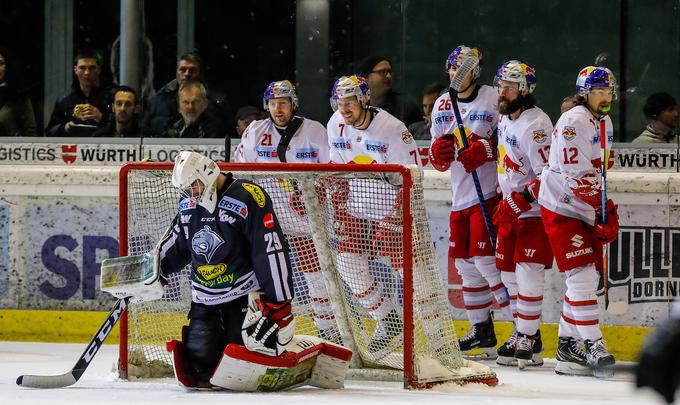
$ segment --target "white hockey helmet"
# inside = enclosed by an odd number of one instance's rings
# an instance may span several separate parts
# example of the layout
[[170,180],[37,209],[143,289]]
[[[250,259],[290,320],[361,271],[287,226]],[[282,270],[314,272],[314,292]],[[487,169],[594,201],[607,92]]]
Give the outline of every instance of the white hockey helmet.
[[[192,151],[182,151],[177,155],[172,175],[172,182],[173,186],[180,190],[183,196],[187,197],[196,202],[210,212],[214,212],[217,201],[217,195],[216,191],[217,183],[217,179],[220,173],[219,168],[215,162],[203,155]],[[194,196],[193,189],[197,180],[202,184],[202,192],[198,195]]]
[[499,80],[518,83],[519,92],[524,95],[533,93],[537,82],[536,80],[535,69],[531,66],[518,60],[510,60],[503,63],[498,70],[496,75],[494,78],[494,86],[498,86]]
[[331,91],[330,103],[333,111],[337,111],[338,107],[337,103],[339,99],[350,97],[355,97],[362,107],[366,107],[370,100],[370,89],[366,80],[364,77],[357,75],[353,75],[349,76],[341,76],[334,84]]
[[291,103],[294,111],[297,110],[299,102],[295,86],[288,80],[279,81],[271,82],[267,87],[263,95],[263,106],[265,111],[269,111],[268,101],[272,99],[281,98],[290,98]]

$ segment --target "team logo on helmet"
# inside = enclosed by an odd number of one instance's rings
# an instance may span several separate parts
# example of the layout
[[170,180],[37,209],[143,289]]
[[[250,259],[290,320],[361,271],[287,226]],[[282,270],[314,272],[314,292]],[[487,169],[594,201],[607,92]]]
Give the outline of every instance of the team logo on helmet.
[[590,93],[591,89],[596,87],[607,88],[611,88],[614,93],[614,99],[617,95],[617,81],[611,70],[605,67],[587,66],[580,71],[577,77],[576,84],[576,89],[578,94],[584,96]]
[[367,82],[364,77],[357,75],[353,75],[349,76],[344,76],[339,78],[334,84],[331,91],[330,104],[334,111],[338,110],[337,101],[341,99],[354,96],[362,106],[368,104],[370,97],[370,90]]
[[263,95],[263,106],[266,111],[269,111],[268,102],[269,100],[279,98],[290,98],[293,106],[293,109],[297,109],[298,105],[298,98],[296,92],[295,86],[288,80],[281,81],[271,82],[267,87]]
[[510,60],[503,63],[498,70],[494,80],[494,85],[497,86],[500,80],[518,83],[520,93],[525,94],[532,93],[534,90],[537,82],[534,68],[527,64],[517,60]]
[[198,255],[205,257],[206,262],[210,262],[213,256],[219,247],[224,244],[224,240],[214,231],[207,225],[193,236],[192,241],[192,250]]

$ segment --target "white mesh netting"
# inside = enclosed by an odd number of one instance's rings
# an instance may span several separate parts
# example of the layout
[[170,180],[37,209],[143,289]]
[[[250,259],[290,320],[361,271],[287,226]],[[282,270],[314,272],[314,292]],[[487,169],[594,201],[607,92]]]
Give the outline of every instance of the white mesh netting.
[[[496,378],[491,370],[463,359],[460,353],[438,262],[432,242],[426,215],[422,184],[417,170],[410,170],[414,187],[403,190],[405,169],[398,173],[395,168],[389,173],[377,166],[370,172],[356,172],[333,165],[319,165],[315,172],[295,172],[292,165],[270,165],[260,171],[252,171],[254,165],[227,164],[222,167],[242,178],[258,184],[270,195],[279,221],[291,247],[295,296],[293,304],[298,334],[316,335],[354,350],[351,373],[376,378],[404,378],[407,386],[420,386],[439,381],[490,381]],[[130,305],[128,321],[128,372],[130,376],[146,377],[172,373],[171,358],[165,349],[165,341],[181,338],[181,326],[185,325],[191,297],[187,275],[189,268],[169,281],[162,300]],[[127,217],[127,235],[121,235],[121,244],[127,238],[128,255],[142,254],[152,249],[168,227],[177,211],[179,195],[170,182],[171,165],[136,164],[127,166],[121,179],[121,196],[128,204],[121,202],[121,215]],[[404,211],[403,196],[410,201],[410,210]],[[405,303],[405,296],[412,290],[412,298]],[[412,281],[403,275],[413,274]]]

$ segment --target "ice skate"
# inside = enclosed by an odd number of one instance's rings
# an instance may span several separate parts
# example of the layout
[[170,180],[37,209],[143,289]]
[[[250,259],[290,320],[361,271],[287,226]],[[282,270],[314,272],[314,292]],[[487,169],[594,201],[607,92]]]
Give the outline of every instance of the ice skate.
[[518,363],[514,356],[515,355],[517,338],[518,332],[513,327],[513,332],[507,341],[497,349],[497,356],[496,363],[500,365],[509,366],[514,366]]
[[583,342],[571,337],[559,337],[559,341],[556,358],[557,360],[557,364],[555,368],[555,373],[562,375],[592,376],[592,369],[589,367]]
[[528,366],[541,366],[544,362],[541,354],[543,349],[540,331],[533,335],[529,335],[518,333],[516,348],[514,355],[514,357],[517,361],[518,368],[521,370]]
[[615,359],[608,351],[605,346],[604,340],[600,338],[594,341],[586,340],[584,342],[586,350],[586,357],[588,365],[592,368],[593,375],[598,378],[604,378],[602,379],[610,378],[614,373],[613,366],[615,363]]
[[470,351],[476,349],[481,349],[486,354],[486,358],[493,359],[497,357],[497,354],[495,348],[497,344],[497,340],[495,335],[493,321],[490,316],[486,321],[471,326],[463,337],[459,340],[459,344],[461,352],[466,354]]

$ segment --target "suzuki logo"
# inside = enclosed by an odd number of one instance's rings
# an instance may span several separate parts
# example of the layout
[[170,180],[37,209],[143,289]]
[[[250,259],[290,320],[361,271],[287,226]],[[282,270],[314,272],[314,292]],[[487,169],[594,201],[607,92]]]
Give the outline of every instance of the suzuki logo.
[[571,238],[572,244],[573,246],[578,248],[579,247],[583,245],[584,241],[582,236],[578,234],[576,234]]

